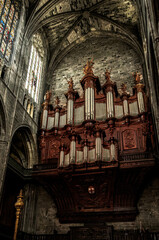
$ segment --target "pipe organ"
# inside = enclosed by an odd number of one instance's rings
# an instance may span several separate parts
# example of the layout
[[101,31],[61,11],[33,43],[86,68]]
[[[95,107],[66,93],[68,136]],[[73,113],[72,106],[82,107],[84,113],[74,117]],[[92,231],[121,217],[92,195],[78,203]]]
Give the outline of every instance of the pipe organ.
[[[58,216],[62,222],[80,222],[87,221],[87,213],[91,214],[93,221],[97,221],[96,216],[102,218],[107,221],[119,221],[124,215],[124,219],[133,220],[137,213],[136,207],[138,194],[142,185],[142,180],[154,165],[154,159],[153,154],[154,148],[152,123],[150,111],[144,85],[139,74],[134,74],[134,86],[132,95],[127,91],[125,83],[121,85],[120,94],[115,83],[111,80],[110,71],[106,70],[105,77],[105,84],[101,86],[99,79],[93,72],[93,61],[88,61],[84,68],[84,75],[80,82],[83,89],[83,96],[80,97],[73,87],[73,79],[68,80],[68,92],[65,94],[67,103],[65,107],[60,106],[60,102],[57,97],[54,106],[50,103],[51,92],[47,92],[43,105],[41,120],[41,127],[39,140],[40,152],[40,165],[35,165],[35,176],[39,177],[46,178],[46,183],[57,199]],[[139,179],[137,186],[132,188],[135,179]],[[94,190],[92,194],[86,189],[93,188]],[[44,171],[43,168],[51,170]],[[54,177],[50,179],[51,174]]]
[[[69,87],[68,91],[65,95],[67,99],[67,107],[63,108],[59,106],[59,100],[57,96],[56,100],[54,110],[49,111],[49,104],[51,93],[47,92],[45,100],[43,104],[43,108],[41,128],[46,131],[46,135],[50,135],[50,131],[56,131],[56,139],[64,145],[61,151],[57,148],[54,157],[57,158],[57,166],[67,166],[73,163],[92,162],[92,158],[95,161],[105,161],[105,159],[112,161],[117,161],[117,157],[119,149],[118,148],[123,146],[117,146],[110,140],[113,136],[119,141],[116,134],[112,136],[107,131],[110,122],[112,121],[112,129],[114,128],[116,123],[120,126],[120,130],[125,121],[130,121],[130,116],[138,118],[139,114],[144,115],[146,114],[146,96],[144,92],[144,84],[140,83],[139,74],[135,76],[134,96],[131,96],[126,90],[126,85],[123,83],[121,88],[122,92],[119,96],[116,85],[110,78],[110,73],[107,69],[105,75],[106,80],[105,84],[101,87],[98,77],[94,76],[91,66],[87,66],[87,71],[81,81],[80,81],[84,91],[84,97],[80,98],[77,92],[73,88],[73,80],[68,81]],[[41,155],[41,161],[44,162],[48,159],[45,158],[51,159],[49,152]],[[75,128],[74,137],[71,141],[72,136],[68,137]],[[60,135],[65,135],[64,142],[60,141]],[[83,131],[87,133],[86,140],[82,139],[84,138]],[[74,140],[80,138],[80,144],[78,140]],[[83,157],[79,158],[79,153]],[[77,151],[79,147],[81,151]],[[141,147],[137,149],[140,151]],[[105,157],[106,152],[108,156]]]

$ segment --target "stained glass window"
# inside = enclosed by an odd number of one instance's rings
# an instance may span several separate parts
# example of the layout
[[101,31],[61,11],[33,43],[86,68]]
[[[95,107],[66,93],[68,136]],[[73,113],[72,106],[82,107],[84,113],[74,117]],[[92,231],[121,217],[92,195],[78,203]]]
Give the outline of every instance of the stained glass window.
[[35,101],[36,103],[38,100],[39,90],[40,86],[42,70],[43,60],[44,55],[44,51],[43,44],[41,38],[39,34],[35,34],[32,39],[32,44],[30,57],[28,69],[27,76],[26,84],[25,87],[28,91],[28,92]]
[[19,7],[20,9],[19,1],[15,0],[0,0],[0,53],[1,57],[6,59],[8,62],[10,59],[13,47],[13,43],[15,36],[18,21],[19,13]]

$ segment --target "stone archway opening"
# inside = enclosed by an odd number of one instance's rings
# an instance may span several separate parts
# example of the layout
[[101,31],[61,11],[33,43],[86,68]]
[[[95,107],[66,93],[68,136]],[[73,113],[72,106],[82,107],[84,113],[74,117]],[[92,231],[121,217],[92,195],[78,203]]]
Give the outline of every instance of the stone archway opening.
[[36,149],[33,137],[31,131],[28,127],[24,126],[23,128],[23,126],[19,128],[14,132],[10,146],[10,149],[8,155],[8,159],[6,173],[5,177],[1,203],[0,208],[0,227],[2,226],[5,231],[6,228],[7,233],[11,236],[13,236],[14,227],[15,223],[15,209],[14,205],[17,199],[17,195],[19,194],[20,189],[23,189],[25,185],[31,181],[31,176],[29,179],[28,174],[29,169],[33,166],[34,161],[34,156],[36,156],[35,148]]

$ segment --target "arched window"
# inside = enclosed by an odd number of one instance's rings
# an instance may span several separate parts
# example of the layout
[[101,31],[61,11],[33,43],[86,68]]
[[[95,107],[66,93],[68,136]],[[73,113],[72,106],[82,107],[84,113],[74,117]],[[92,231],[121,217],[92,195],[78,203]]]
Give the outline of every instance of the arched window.
[[27,74],[27,78],[25,87],[28,91],[29,95],[35,100],[36,103],[38,101],[38,97],[39,93],[41,79],[42,69],[43,64],[44,50],[42,40],[39,34],[35,34],[32,39],[32,44],[30,57],[28,70]]
[[0,53],[1,57],[6,59],[9,62],[13,47],[13,43],[15,36],[17,25],[18,21],[19,13],[20,6],[19,1],[15,0],[0,0]]

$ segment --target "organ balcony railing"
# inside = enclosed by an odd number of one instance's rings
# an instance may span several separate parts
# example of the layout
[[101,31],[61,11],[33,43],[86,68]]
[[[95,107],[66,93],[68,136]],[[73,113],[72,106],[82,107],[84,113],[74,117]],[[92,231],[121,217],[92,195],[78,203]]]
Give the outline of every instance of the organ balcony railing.
[[132,156],[136,156],[136,159],[143,159],[150,158],[153,151],[153,132],[151,119],[149,110],[148,99],[145,93],[145,87],[141,79],[141,75],[137,73],[134,74],[134,86],[132,96],[127,90],[125,84],[122,84],[119,95],[116,84],[111,80],[110,71],[106,70],[105,77],[105,84],[101,87],[99,79],[94,74],[92,69],[93,65],[93,61],[88,61],[84,68],[84,76],[80,82],[83,89],[83,96],[79,98],[79,94],[73,89],[73,80],[68,81],[69,86],[68,91],[65,95],[67,100],[67,107],[61,107],[59,99],[57,96],[54,107],[51,103],[51,91],[46,93],[42,111],[40,137],[41,164],[54,162],[54,166],[62,168],[67,167],[72,164],[80,165],[86,163],[91,163],[99,161],[103,163],[111,163],[115,164],[119,161],[124,161],[134,159]]

